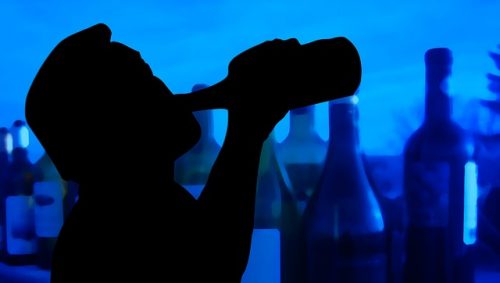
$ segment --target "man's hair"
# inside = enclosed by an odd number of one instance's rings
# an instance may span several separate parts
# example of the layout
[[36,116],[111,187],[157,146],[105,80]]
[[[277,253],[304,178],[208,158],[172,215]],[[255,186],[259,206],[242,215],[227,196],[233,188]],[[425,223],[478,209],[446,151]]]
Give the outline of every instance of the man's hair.
[[[67,37],[56,46],[44,62],[34,79],[27,95],[25,107],[26,121],[54,163],[59,172],[64,179],[78,179],[74,175],[71,168],[71,160],[76,160],[74,155],[79,149],[73,145],[83,142],[81,126],[85,124],[92,113],[85,113],[89,102],[98,103],[98,99],[90,99],[84,96],[99,96],[99,81],[102,77],[99,65],[110,43],[111,33],[110,29],[104,24],[98,24]],[[75,127],[76,123],[80,127]]]

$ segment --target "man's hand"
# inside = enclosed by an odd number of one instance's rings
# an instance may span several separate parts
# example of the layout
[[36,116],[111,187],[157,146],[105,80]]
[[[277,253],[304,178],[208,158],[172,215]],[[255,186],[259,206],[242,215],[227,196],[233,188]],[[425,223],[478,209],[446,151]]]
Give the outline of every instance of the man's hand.
[[284,117],[288,110],[288,103],[282,99],[287,96],[282,92],[286,92],[289,86],[294,80],[295,71],[293,58],[300,46],[299,42],[295,39],[284,40],[276,39],[258,45],[247,50],[235,57],[230,63],[228,76],[225,81],[231,93],[227,94],[230,129],[248,137],[264,141],[279,121]]
[[293,76],[297,76],[296,63],[293,58],[297,56],[300,45],[296,38],[285,40],[277,39],[259,44],[237,55],[230,63],[226,82],[238,92],[254,92],[275,91],[293,82]]

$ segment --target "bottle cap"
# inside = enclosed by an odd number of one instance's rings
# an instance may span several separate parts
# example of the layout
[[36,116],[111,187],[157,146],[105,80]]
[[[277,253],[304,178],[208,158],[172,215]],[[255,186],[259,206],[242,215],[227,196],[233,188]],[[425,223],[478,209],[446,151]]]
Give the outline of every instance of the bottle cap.
[[452,54],[450,49],[446,48],[434,48],[427,50],[425,54],[425,64],[442,65],[451,65],[452,63]]
[[14,120],[13,127],[19,127],[17,128],[21,127],[26,126],[26,123],[24,121],[20,120],[16,120],[15,122]]

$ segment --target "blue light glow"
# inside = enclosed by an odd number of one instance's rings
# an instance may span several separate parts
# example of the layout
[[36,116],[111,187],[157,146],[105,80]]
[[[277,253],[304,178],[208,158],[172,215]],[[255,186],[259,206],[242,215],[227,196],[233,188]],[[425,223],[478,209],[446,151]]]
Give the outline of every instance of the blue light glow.
[[20,142],[19,146],[24,148],[28,148],[29,144],[29,131],[27,127],[23,127],[24,128],[20,129],[20,133],[19,131],[20,137]]
[[9,154],[12,153],[13,149],[13,141],[12,136],[9,132],[5,137],[5,142],[7,151]]
[[315,128],[321,138],[325,141],[327,141],[329,136],[328,115],[328,103],[326,102],[315,105]]
[[242,278],[242,283],[280,283],[280,233],[278,229],[255,229],[252,238],[252,244],[247,268]]
[[463,241],[466,245],[470,245],[476,243],[477,219],[477,205],[478,195],[477,172],[477,165],[473,162],[467,162],[465,166],[464,193],[464,213],[463,236]]
[[[450,91],[455,97],[455,115],[461,120],[461,110],[472,98],[492,96],[487,89],[486,72],[497,72],[487,52],[495,50],[500,41],[498,37],[500,2],[491,0],[396,1],[392,0],[370,1],[283,0],[271,1],[163,1],[149,0],[132,2],[90,0],[81,2],[53,0],[40,2],[7,0],[0,2],[0,30],[3,38],[8,39],[0,47],[0,125],[10,125],[13,121],[24,117],[24,99],[33,78],[44,59],[56,44],[66,36],[98,22],[105,22],[113,31],[113,40],[120,41],[140,51],[157,76],[163,79],[174,93],[187,93],[195,83],[215,84],[226,76],[229,61],[238,53],[267,39],[296,37],[302,44],[321,38],[345,36],[352,40],[359,50],[363,66],[360,112],[361,147],[368,153],[400,153],[406,138],[420,124],[423,105],[424,77],[423,55],[426,49],[439,46],[449,47],[454,55],[453,74],[449,83]],[[321,104],[317,109],[317,128],[321,137],[328,138],[327,113]],[[29,156],[34,160],[41,156],[42,150],[37,140],[32,136]],[[220,142],[225,132],[225,119],[217,118],[215,127]],[[275,130],[278,141],[287,134],[287,118]]]
[[13,148],[17,148],[18,147],[23,148],[27,148],[30,144],[30,133],[28,129],[24,124],[23,126],[17,127],[16,126],[11,129],[12,144]]

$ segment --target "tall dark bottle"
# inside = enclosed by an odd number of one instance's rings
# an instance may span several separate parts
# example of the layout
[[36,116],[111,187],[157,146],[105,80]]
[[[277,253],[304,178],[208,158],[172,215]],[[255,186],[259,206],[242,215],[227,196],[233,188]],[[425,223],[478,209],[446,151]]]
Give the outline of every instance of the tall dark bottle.
[[6,181],[7,171],[10,161],[10,154],[9,152],[12,148],[12,139],[8,129],[5,127],[1,127],[0,130],[0,258],[4,257],[5,247],[5,202],[4,202],[6,191]]
[[32,196],[34,183],[41,179],[41,174],[31,162],[28,157],[29,134],[28,129],[24,121],[16,120],[10,130],[13,142],[12,161],[7,170],[5,202],[6,220],[6,248],[5,261],[10,264],[31,264],[35,262],[37,249],[37,245],[34,221],[34,202]]
[[448,48],[434,48],[425,52],[426,75],[425,118],[422,125],[411,135],[405,147],[404,158],[404,186],[406,203],[408,214],[408,224],[406,246],[405,282],[454,283],[473,282],[473,271],[471,259],[471,246],[475,241],[475,231],[477,191],[475,184],[475,165],[472,159],[473,145],[463,129],[452,120],[451,99],[447,92],[447,79],[451,73],[452,55]]
[[380,206],[368,181],[361,159],[358,135],[358,119],[357,96],[329,102],[329,110],[330,136],[328,150],[323,173],[319,185],[313,195],[304,215],[304,224],[307,253],[308,283],[330,283],[334,282],[365,283],[386,283],[386,265],[384,224]]
[[300,235],[302,224],[302,218],[304,210],[318,183],[323,167],[326,154],[327,144],[319,136],[315,129],[314,106],[309,106],[290,110],[290,130],[288,135],[282,143],[277,145],[277,150],[279,161],[284,167],[290,181],[290,185],[282,188],[281,238],[281,282],[286,283],[303,283],[305,280],[305,273],[306,267],[304,251],[301,244]]
[[[192,149],[177,160],[175,166],[175,177],[176,181],[186,188],[193,196],[198,197],[205,185],[220,148],[214,137],[214,125],[213,110],[201,110],[193,113],[201,128],[201,136],[197,144]],[[192,91],[197,91],[209,87],[204,84],[195,84],[192,89]]]

